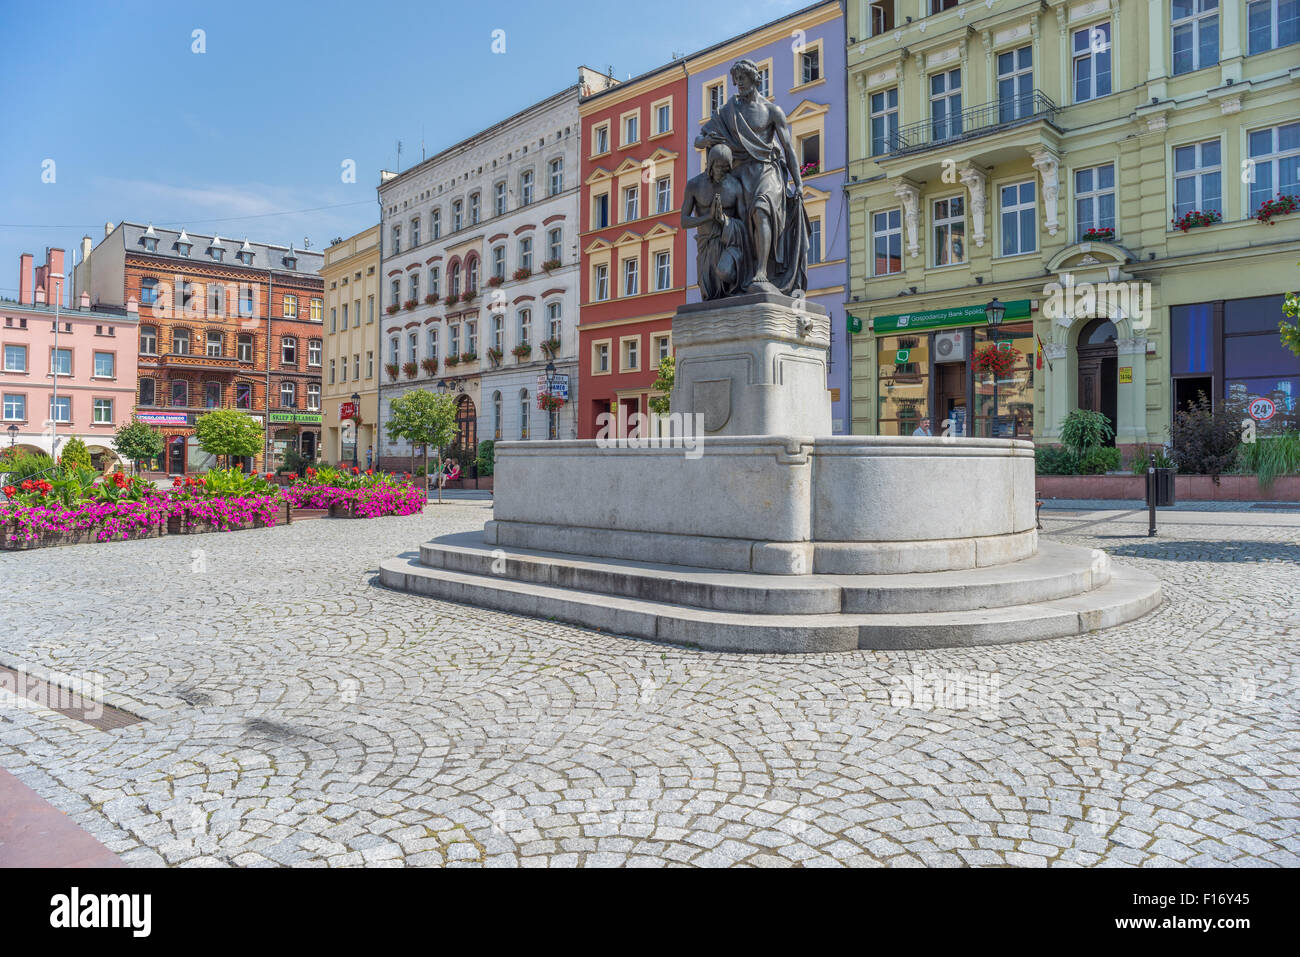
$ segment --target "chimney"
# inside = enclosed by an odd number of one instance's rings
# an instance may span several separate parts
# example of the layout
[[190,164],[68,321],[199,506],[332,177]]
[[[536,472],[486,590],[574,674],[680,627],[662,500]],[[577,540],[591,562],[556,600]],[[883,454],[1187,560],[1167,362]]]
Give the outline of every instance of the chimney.
[[106,238],[112,233],[114,226],[112,222],[106,222],[104,225],[104,234]]
[[62,293],[66,286],[66,278],[64,271],[65,250],[59,248],[47,248],[44,278],[44,285],[47,303],[62,302]]
[[33,287],[32,283],[33,261],[33,255],[24,253],[20,255],[20,303],[28,305],[33,304]]
[[90,309],[90,298],[88,292],[83,291],[80,296],[79,307],[86,310]]
[[84,235],[81,244],[82,262],[84,262],[89,258],[92,251],[93,245],[90,235]]
[[46,300],[45,291],[43,287],[38,286],[35,291],[35,304],[40,305],[46,305]]
[[138,302],[133,296],[127,299],[126,312],[130,315],[138,315]]

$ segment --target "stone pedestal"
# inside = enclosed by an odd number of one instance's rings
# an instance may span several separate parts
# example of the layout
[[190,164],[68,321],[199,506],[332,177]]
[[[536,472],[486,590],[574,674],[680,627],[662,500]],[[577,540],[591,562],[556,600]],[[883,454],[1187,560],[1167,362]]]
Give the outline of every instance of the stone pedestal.
[[673,322],[673,340],[676,356],[675,386],[670,400],[673,413],[702,413],[704,433],[709,436],[774,435],[831,436],[831,397],[826,385],[830,340],[829,319],[822,306],[777,294],[757,294],[679,307]]

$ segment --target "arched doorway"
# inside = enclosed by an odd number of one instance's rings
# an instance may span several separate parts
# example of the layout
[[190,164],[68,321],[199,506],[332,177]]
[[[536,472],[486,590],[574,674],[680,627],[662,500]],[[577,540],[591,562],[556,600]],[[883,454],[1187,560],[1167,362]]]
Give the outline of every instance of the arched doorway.
[[[1117,331],[1113,322],[1104,318],[1097,318],[1090,321],[1081,329],[1076,347],[1078,356],[1077,404],[1079,408],[1103,413],[1109,420],[1112,429],[1117,431]],[[1113,436],[1106,444],[1115,445]]]
[[461,450],[472,453],[477,449],[476,426],[476,415],[475,406],[470,396],[463,394],[458,398],[456,423],[458,428],[456,447]]

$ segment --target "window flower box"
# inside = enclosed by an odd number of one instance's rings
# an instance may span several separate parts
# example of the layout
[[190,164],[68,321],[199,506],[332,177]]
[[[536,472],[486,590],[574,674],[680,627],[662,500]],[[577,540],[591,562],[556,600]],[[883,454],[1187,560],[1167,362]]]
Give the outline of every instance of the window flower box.
[[437,359],[430,358],[426,358],[421,361],[420,366],[427,376],[431,376],[435,375],[438,367],[438,363]]
[[1297,197],[1293,195],[1286,195],[1279,193],[1276,199],[1265,200],[1260,206],[1254,215],[1257,220],[1268,225],[1272,225],[1272,219],[1277,216],[1285,215],[1295,212],[1297,208]]
[[496,367],[500,365],[503,357],[503,351],[495,347],[489,347],[486,353],[493,366]]
[[399,311],[400,308],[398,304],[394,303],[386,307],[386,314],[392,315]]
[[557,356],[561,343],[558,338],[552,337],[541,342],[540,346],[544,354],[553,359]]
[[1090,228],[1086,230],[1081,240],[1082,241],[1113,242],[1115,239],[1115,232],[1114,228],[1108,227],[1103,228]]
[[409,311],[417,308],[418,304],[417,300],[413,299],[409,299],[404,302],[404,308]]
[[453,367],[459,364],[460,360],[459,356],[455,354],[449,354],[443,361],[444,366],[449,367]]
[[477,295],[477,290],[467,290],[461,294],[460,301],[467,303],[473,301]]
[[477,360],[477,352],[464,352],[459,355],[461,363],[467,364]]
[[454,306],[460,299],[459,295],[453,293],[446,296],[443,301],[446,306]]
[[549,273],[561,267],[562,263],[560,259],[547,259],[542,264],[542,268]]
[[513,356],[521,362],[527,359],[531,354],[532,349],[530,344],[525,343],[521,343],[511,350]]
[[489,277],[487,281],[488,286],[495,288],[501,286],[505,281],[503,276],[494,275]]
[[529,278],[532,274],[532,270],[526,267],[518,267],[512,274],[512,278],[515,280],[521,280]]
[[1208,226],[1222,221],[1222,216],[1220,212],[1214,210],[1202,211],[1197,210],[1189,212],[1180,217],[1171,220],[1171,225],[1185,233],[1193,228]]
[[816,175],[820,173],[820,162],[810,162],[803,164],[800,168],[800,172],[801,176]]
[[398,378],[399,370],[399,366],[395,363],[386,363],[384,369],[390,380],[395,380]]
[[415,378],[418,370],[418,366],[414,361],[409,361],[403,364],[402,369],[403,374],[409,379]]
[[438,301],[438,297],[433,294],[428,294],[424,297],[424,301],[426,305],[436,305]]

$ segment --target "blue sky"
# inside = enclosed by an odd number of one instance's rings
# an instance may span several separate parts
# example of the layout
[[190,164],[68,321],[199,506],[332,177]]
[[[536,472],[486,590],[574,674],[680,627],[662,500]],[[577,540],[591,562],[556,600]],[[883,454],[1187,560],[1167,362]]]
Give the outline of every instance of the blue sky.
[[[402,169],[420,160],[422,139],[430,154],[574,82],[580,63],[625,78],[808,5],[811,0],[752,0],[714,5],[692,0],[665,0],[652,6],[630,2],[321,2],[72,2],[39,4],[0,0],[0,131],[0,297],[16,297],[19,253],[32,252],[40,263],[46,245],[75,250],[83,233],[99,242],[104,222],[126,220],[185,225],[195,232],[300,245],[307,236],[315,250],[378,221],[374,188],[381,168],[395,168],[398,139],[402,140]],[[356,160],[357,183],[344,184],[340,175],[344,159]],[[505,30],[506,53],[492,53],[492,32]],[[195,29],[205,30],[206,53],[192,52]],[[52,159],[54,183],[41,181]]]

